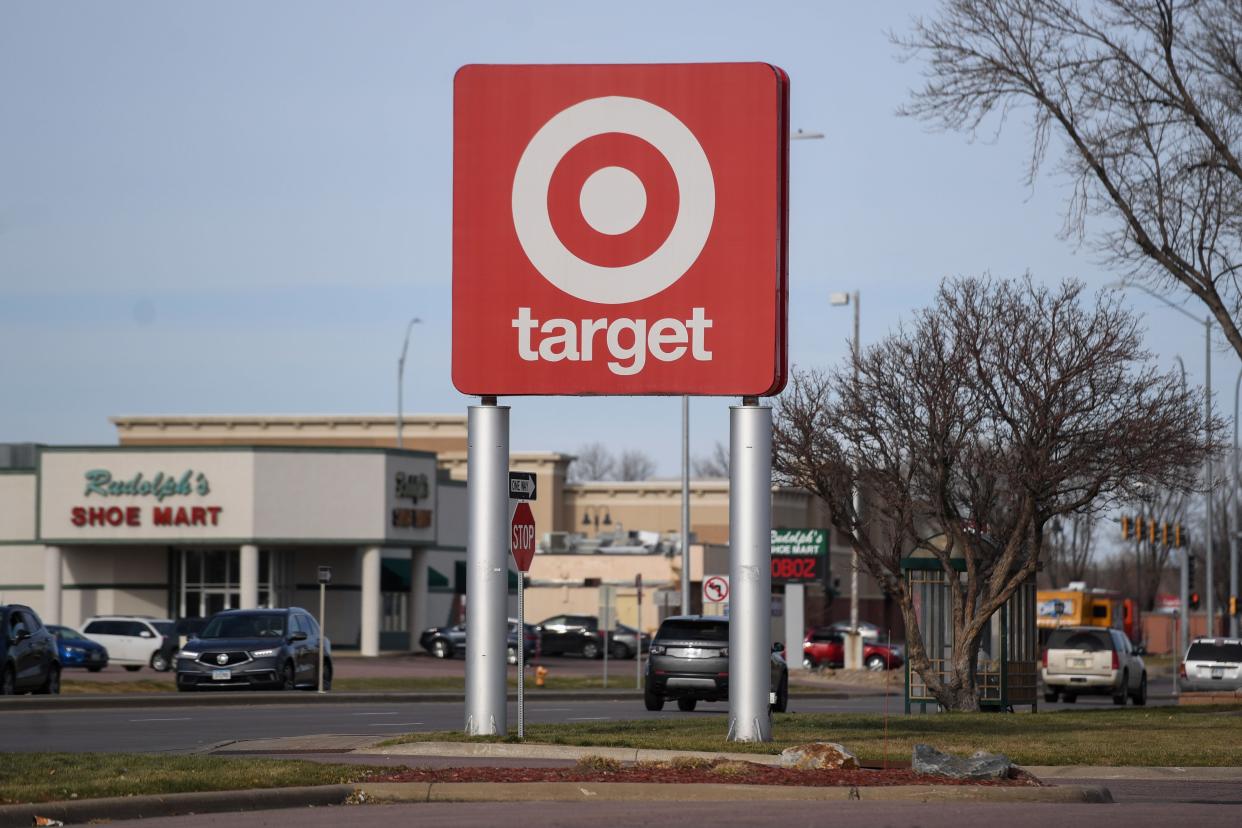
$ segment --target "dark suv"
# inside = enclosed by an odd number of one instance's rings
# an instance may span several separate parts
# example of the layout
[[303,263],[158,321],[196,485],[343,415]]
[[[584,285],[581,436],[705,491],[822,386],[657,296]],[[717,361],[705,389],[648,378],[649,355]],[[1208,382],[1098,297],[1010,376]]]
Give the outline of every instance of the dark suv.
[[243,687],[253,689],[315,689],[318,684],[319,647],[322,639],[324,650],[324,690],[330,689],[332,673],[330,641],[322,637],[317,622],[307,611],[295,607],[284,609],[231,610],[217,613],[200,633],[189,639],[176,657],[177,687],[182,691],[203,688]]
[[[666,700],[675,698],[681,711],[693,711],[698,701],[727,701],[729,676],[729,618],[714,616],[676,616],[665,619],[651,644],[646,673],[644,700],[647,710],[660,711]],[[782,648],[778,643],[774,647],[770,662],[771,709],[778,712],[785,712],[788,706],[788,668],[781,654]]]
[[44,625],[36,613],[29,606],[15,605],[0,605],[0,696],[29,692],[48,694],[59,694],[61,669],[56,638]]

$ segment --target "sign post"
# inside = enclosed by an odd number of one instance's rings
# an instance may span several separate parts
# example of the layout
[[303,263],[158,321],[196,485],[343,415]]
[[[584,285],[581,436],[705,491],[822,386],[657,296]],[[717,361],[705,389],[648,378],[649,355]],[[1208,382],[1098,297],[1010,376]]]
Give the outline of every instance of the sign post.
[[321,694],[325,692],[324,685],[324,641],[326,637],[325,601],[326,591],[326,586],[331,580],[332,571],[330,566],[318,566],[318,578],[320,598],[319,603],[319,624],[318,661],[318,683],[317,692]]
[[636,669],[636,689],[642,689],[642,653],[641,646],[643,633],[642,628],[642,613],[643,583],[642,574],[638,573],[635,577],[636,597],[637,604],[636,615],[635,651]]
[[[517,647],[518,685],[518,739],[524,739],[524,689],[525,643],[524,588],[525,575],[531,565],[535,551],[535,523],[533,514],[527,502],[523,500],[517,504],[511,523],[511,551],[519,572],[518,585],[518,643]],[[530,492],[533,497],[533,484]]]

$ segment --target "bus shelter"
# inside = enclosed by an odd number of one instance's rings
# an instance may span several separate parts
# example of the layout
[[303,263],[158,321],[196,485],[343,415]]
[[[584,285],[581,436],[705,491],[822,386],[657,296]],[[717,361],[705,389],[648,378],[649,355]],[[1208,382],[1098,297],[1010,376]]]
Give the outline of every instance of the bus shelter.
[[[1038,677],[1038,643],[1036,625],[1036,587],[1034,575],[1018,587],[1014,594],[990,619],[984,632],[976,672],[980,708],[986,710],[1011,711],[1015,706],[1030,705],[1033,712],[1037,709]],[[950,673],[955,645],[951,615],[951,599],[948,576],[938,558],[928,556],[904,558],[900,567],[913,598],[918,626],[933,669],[946,681]],[[905,713],[910,713],[914,707],[925,713],[928,705],[938,704],[920,675],[912,671],[907,658],[905,669]],[[955,558],[950,561],[957,577],[965,579],[965,560]]]

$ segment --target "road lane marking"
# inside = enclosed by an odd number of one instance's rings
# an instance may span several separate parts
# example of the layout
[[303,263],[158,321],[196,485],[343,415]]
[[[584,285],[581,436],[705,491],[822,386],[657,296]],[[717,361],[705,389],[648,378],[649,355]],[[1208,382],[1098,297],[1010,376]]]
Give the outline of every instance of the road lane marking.
[[150,718],[130,719],[129,722],[146,722],[169,721],[187,721],[192,720],[191,717],[168,717],[166,718]]
[[611,717],[567,717],[566,721],[584,721],[605,720],[609,720]]
[[357,712],[350,714],[356,716],[394,716],[399,714],[399,712],[395,711],[393,712]]
[[391,727],[410,726],[423,725],[423,722],[414,722],[396,723],[387,722],[383,723],[374,723],[369,726],[376,727]]
[[532,707],[532,711],[545,712],[563,712],[572,710],[575,708],[566,708],[562,707],[558,708],[554,707]]

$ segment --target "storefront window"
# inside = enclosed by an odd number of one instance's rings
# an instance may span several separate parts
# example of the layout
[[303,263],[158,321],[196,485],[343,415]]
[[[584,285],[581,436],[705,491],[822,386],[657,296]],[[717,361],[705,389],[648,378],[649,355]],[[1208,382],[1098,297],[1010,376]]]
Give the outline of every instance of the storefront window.
[[[207,617],[219,611],[240,608],[240,549],[182,549],[181,554],[180,613],[181,617]],[[263,548],[259,553],[259,606],[273,606],[273,596],[278,594],[279,586],[273,584],[272,572],[281,570],[278,564],[274,566],[272,557],[278,553]]]

